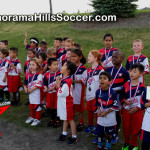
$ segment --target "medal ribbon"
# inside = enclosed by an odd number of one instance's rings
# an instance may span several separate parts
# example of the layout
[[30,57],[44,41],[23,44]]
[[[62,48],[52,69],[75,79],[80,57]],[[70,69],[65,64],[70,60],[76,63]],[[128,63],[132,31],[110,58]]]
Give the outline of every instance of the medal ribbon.
[[105,52],[106,64],[107,64],[110,52],[112,48],[110,49],[109,50],[108,55],[106,51],[107,51],[105,47]]
[[[30,84],[31,82],[31,86],[30,87],[32,87],[33,81],[36,74],[37,73],[35,73],[32,78]],[[30,74],[29,73],[28,80],[28,86],[29,84],[29,78]],[[30,89],[31,89],[32,88],[30,88]]]
[[[136,61],[137,64],[139,62],[139,58],[143,55],[141,54],[140,54],[137,59],[137,63]],[[134,54],[133,57],[133,64],[135,64],[134,59]]]
[[[50,80],[51,76],[51,72],[49,70],[49,80],[48,85],[50,84],[51,78]],[[53,82],[55,80],[56,76],[56,72],[55,71]]]

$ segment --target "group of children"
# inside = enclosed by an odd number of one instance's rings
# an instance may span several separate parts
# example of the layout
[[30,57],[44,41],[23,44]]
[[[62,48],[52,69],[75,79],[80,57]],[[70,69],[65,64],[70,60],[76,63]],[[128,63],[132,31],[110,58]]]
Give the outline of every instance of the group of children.
[[[112,47],[113,41],[113,36],[109,33],[104,35],[103,41],[105,45],[105,48],[99,50],[91,50],[88,55],[88,63],[92,66],[88,69],[85,68],[86,59],[83,54],[80,43],[75,43],[71,38],[67,37],[63,39],[59,38],[55,38],[54,43],[54,48],[47,48],[47,43],[43,40],[38,48],[39,42],[37,38],[30,38],[30,46],[27,42],[27,33],[25,33],[25,38],[24,43],[28,52],[26,61],[24,67],[24,91],[29,95],[29,105],[31,112],[30,116],[26,121],[26,123],[31,123],[31,126],[35,126],[41,123],[42,110],[44,105],[45,110],[50,116],[50,121],[48,122],[48,126],[59,127],[61,124],[61,120],[63,120],[63,130],[57,140],[59,142],[67,140],[67,131],[69,124],[71,129],[72,135],[69,139],[68,144],[74,144],[78,140],[76,131],[83,131],[86,133],[91,133],[97,136],[93,141],[93,143],[97,143],[97,150],[101,150],[103,149],[110,150],[112,143],[116,143],[118,139],[118,134],[122,120],[125,143],[122,148],[122,150],[137,150],[137,140],[139,134],[142,141],[142,150],[148,150],[150,145],[150,128],[149,123],[150,119],[150,103],[146,96],[148,94],[144,85],[144,74],[149,74],[149,66],[148,59],[145,55],[141,54],[141,50],[144,48],[142,40],[138,39],[133,42],[134,55],[128,57],[125,69],[122,65],[124,58],[124,53],[120,51],[116,48]],[[20,92],[22,85],[20,76],[21,70],[21,64],[17,57],[18,49],[14,47],[7,50],[8,40],[2,40],[0,44],[1,48],[0,53],[0,101],[10,102],[9,93],[12,93],[11,105],[20,105]],[[88,125],[84,130],[85,99],[86,101],[87,119]],[[74,119],[77,111],[79,114],[79,122],[77,128]],[[143,120],[143,115],[144,109],[146,109],[145,114]],[[96,122],[94,125],[94,117]],[[4,94],[6,99],[4,101]],[[104,140],[106,144],[104,145]]]

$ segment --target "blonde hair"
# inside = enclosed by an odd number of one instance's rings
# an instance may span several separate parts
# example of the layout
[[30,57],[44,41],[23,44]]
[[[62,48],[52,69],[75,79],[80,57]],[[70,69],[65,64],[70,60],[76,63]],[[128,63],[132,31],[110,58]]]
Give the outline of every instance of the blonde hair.
[[50,55],[54,55],[52,54],[56,55],[56,49],[52,47],[51,47],[47,49],[47,54]]
[[96,59],[97,57],[97,61],[100,66],[102,66],[102,64],[101,60],[102,56],[100,52],[97,50],[92,50],[88,53],[91,53]]
[[70,38],[68,38],[65,42],[71,43],[71,46],[74,46],[74,41]]
[[133,41],[133,45],[135,42],[138,42],[142,44],[143,47],[144,45],[144,44],[142,40],[141,39],[137,39]]
[[37,58],[33,58],[29,60],[29,63],[32,61],[36,63],[38,68],[37,69],[38,72],[42,71],[41,70],[41,65],[38,59]]

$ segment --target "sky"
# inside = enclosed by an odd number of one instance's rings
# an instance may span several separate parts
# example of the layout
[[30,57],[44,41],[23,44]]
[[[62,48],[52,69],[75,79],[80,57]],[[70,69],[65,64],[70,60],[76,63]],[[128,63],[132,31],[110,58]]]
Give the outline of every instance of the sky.
[[[0,7],[0,15],[9,14],[25,14],[42,13],[47,13],[50,11],[49,8],[49,0],[3,0],[3,1],[1,0]],[[52,0],[53,9],[53,13],[63,12],[64,11],[68,13],[74,13],[78,12],[78,9],[81,12],[87,12],[93,11],[93,9],[90,5],[89,7],[90,2],[91,4],[90,0]],[[138,0],[137,5],[138,3],[138,8],[150,7],[150,0]]]

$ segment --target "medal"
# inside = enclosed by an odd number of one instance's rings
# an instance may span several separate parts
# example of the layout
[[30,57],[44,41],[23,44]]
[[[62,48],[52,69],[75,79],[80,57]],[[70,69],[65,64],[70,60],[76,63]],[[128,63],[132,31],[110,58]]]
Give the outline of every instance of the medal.
[[91,91],[91,87],[87,88],[90,90],[88,91]]

